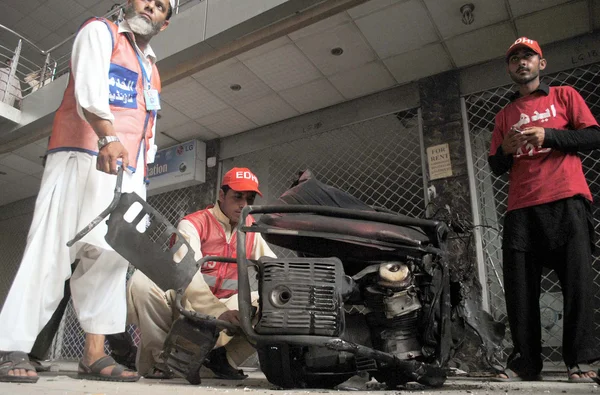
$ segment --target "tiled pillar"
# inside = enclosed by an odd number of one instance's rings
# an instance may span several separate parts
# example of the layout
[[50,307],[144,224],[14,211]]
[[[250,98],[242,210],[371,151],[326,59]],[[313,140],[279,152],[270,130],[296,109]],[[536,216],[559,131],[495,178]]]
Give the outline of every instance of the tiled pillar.
[[[448,177],[432,180],[428,177],[427,185],[430,190],[435,188],[435,196],[430,195],[430,200],[427,211],[429,215],[449,223],[451,230],[449,238],[450,264],[453,275],[452,281],[459,281],[462,285],[462,294],[471,294],[472,299],[481,300],[481,289],[478,279],[478,273],[473,239],[467,229],[460,229],[461,224],[472,224],[469,183],[465,150],[465,142],[461,110],[458,71],[451,71],[419,80],[419,87],[422,115],[424,148],[447,143],[449,147],[452,175]],[[467,331],[467,339],[455,357],[454,362],[464,370],[483,370],[487,369],[478,352],[480,341],[472,331]]]

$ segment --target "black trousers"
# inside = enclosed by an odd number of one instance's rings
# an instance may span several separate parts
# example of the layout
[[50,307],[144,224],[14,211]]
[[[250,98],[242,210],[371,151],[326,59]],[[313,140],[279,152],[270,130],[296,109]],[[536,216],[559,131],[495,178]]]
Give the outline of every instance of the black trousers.
[[541,372],[543,364],[541,356],[541,328],[539,299],[540,295],[542,268],[547,267],[555,270],[561,285],[564,302],[563,357],[566,366],[597,360],[600,356],[593,334],[594,299],[592,258],[589,232],[585,218],[581,218],[581,225],[576,227],[564,245],[552,250],[524,252],[505,247],[503,251],[503,267],[505,294],[508,318],[515,351],[509,356],[507,367],[522,375],[535,375]]

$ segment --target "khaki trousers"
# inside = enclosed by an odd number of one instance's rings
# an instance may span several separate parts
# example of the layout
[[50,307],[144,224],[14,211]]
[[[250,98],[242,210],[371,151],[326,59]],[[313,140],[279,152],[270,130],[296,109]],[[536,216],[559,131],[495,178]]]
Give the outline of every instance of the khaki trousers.
[[[157,363],[163,363],[159,357],[162,351],[165,340],[174,320],[178,318],[179,313],[175,308],[175,291],[164,292],[159,287],[140,271],[136,270],[127,284],[127,324],[134,324],[140,329],[141,339],[136,360],[136,364],[138,371],[141,375],[148,374]],[[254,347],[249,343],[243,334],[232,337],[227,335],[222,331],[214,348],[225,347],[228,360],[232,366],[237,367],[252,355],[255,351]],[[221,300],[230,310],[238,310],[238,299],[235,295],[229,298]],[[252,293],[252,304],[257,306],[258,294]],[[191,305],[186,301],[184,308],[189,309]]]

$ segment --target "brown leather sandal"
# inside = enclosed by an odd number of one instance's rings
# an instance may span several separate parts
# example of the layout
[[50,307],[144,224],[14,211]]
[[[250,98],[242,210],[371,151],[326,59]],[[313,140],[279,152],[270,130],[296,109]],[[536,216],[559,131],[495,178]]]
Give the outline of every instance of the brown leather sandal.
[[[105,356],[88,366],[81,361],[79,363],[78,378],[81,379],[102,381],[125,382],[136,382],[141,378],[138,374],[131,376],[122,376],[123,372],[135,372],[118,363],[110,356]],[[114,366],[110,374],[104,374],[100,373],[105,367]]]
[[23,376],[9,375],[8,372],[17,369],[22,369],[35,372],[36,370],[31,364],[26,352],[14,351],[0,354],[0,382],[25,383],[36,383],[40,376]]

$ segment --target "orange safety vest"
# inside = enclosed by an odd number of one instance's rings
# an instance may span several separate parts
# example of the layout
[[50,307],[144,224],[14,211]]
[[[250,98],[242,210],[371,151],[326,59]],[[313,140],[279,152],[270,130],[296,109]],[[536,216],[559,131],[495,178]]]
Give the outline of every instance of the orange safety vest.
[[[152,136],[152,130],[156,115],[156,111],[147,111],[144,96],[144,74],[136,51],[130,42],[126,32],[118,33],[118,25],[103,18],[92,18],[83,23],[82,27],[95,20],[103,21],[107,26],[112,36],[113,46],[109,71],[109,103],[111,112],[115,118],[113,125],[116,133],[122,143],[129,153],[130,169],[135,171],[143,136],[145,140],[145,154],[149,148],[149,140]],[[86,152],[93,155],[98,155],[97,136],[90,124],[81,118],[77,112],[77,104],[75,98],[73,73],[71,73],[61,104],[55,115],[53,126],[48,149],[48,153],[60,151],[77,151]],[[157,67],[152,65],[151,83],[152,89],[161,90],[161,84]]]
[[[202,256],[220,256],[236,258],[237,232],[234,231],[228,243],[223,227],[209,210],[213,206],[209,206],[208,208],[185,216],[183,219],[190,221],[196,229],[200,238]],[[237,264],[221,262],[205,262],[201,269],[204,278],[214,295],[220,299],[229,297],[238,293],[238,277]],[[246,234],[246,255],[248,259],[251,256],[255,235],[254,231]],[[246,219],[246,226],[250,226],[255,221],[250,214]]]

